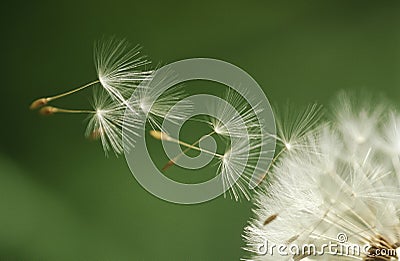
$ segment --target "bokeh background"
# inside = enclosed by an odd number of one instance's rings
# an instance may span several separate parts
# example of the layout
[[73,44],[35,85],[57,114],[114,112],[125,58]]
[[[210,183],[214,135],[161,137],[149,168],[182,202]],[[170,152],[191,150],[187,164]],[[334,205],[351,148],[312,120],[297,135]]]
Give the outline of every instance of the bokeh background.
[[[224,60],[239,66],[252,75],[263,88],[272,103],[284,106],[288,99],[297,107],[315,101],[327,105],[339,90],[359,90],[377,95],[383,93],[396,104],[400,98],[400,1],[394,1],[168,1],[16,1],[3,3],[1,21],[2,70],[0,170],[0,260],[238,260],[243,255],[241,233],[251,214],[251,203],[243,201],[238,203],[222,197],[207,203],[190,206],[172,204],[153,197],[138,184],[131,174],[123,157],[105,157],[98,143],[86,140],[83,136],[85,125],[83,116],[57,115],[46,119],[27,109],[33,99],[67,90],[95,79],[92,52],[93,42],[103,36],[114,35],[141,45],[154,62],[167,63],[190,57],[210,57]],[[59,106],[80,108],[87,106],[89,93],[85,92],[56,102]],[[154,160],[161,164],[164,159],[155,155]],[[176,167],[176,173],[185,173]]]

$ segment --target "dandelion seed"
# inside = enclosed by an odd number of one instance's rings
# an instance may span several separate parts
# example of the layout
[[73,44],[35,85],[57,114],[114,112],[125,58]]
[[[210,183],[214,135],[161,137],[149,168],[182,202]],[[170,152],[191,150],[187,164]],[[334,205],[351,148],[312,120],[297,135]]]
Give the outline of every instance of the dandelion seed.
[[96,112],[88,110],[83,110],[67,109],[59,108],[51,106],[46,106],[42,108],[41,108],[39,112],[43,115],[49,115],[57,113],[69,113],[88,114],[92,114]]
[[146,70],[145,66],[151,63],[146,58],[140,54],[140,46],[133,47],[125,40],[119,40],[115,38],[99,40],[95,45],[94,58],[95,56],[95,64],[98,75],[98,80],[106,91],[114,98],[120,102],[124,103],[126,98],[131,95],[140,82],[148,78],[153,72],[152,70]]
[[42,98],[40,98],[36,100],[31,103],[30,108],[32,110],[37,109],[44,105],[45,105],[54,100],[67,96],[84,89],[94,85],[98,83],[99,81],[97,80],[72,90],[68,91],[64,93],[48,97]]
[[277,115],[277,127],[278,133],[274,137],[277,141],[281,143],[285,150],[290,151],[296,149],[305,149],[302,142],[302,138],[312,130],[318,123],[322,116],[322,107],[316,104],[311,105],[302,110],[292,108],[288,104],[285,109],[281,114],[277,109],[275,115]]
[[182,141],[181,140],[170,137],[167,133],[161,132],[162,131],[151,130],[150,133],[151,136],[156,139],[161,140],[178,143],[179,144],[188,148],[203,152],[207,153],[215,157],[222,158],[223,158],[223,155],[213,152],[207,150],[190,144]]
[[[236,94],[228,93],[225,97],[229,104],[239,105],[237,110],[234,106],[222,105],[214,105],[214,112],[221,120],[215,121],[211,117],[207,123],[212,127],[212,131],[192,144],[186,143],[168,136],[161,136],[155,132],[151,132],[154,138],[176,142],[188,148],[186,149],[168,162],[162,169],[166,170],[175,164],[179,157],[189,150],[192,149],[210,154],[218,160],[218,167],[216,172],[221,178],[224,191],[227,191],[230,196],[237,201],[243,198],[249,200],[251,196],[249,189],[250,180],[254,172],[264,173],[266,169],[261,169],[257,164],[258,160],[266,158],[261,149],[263,145],[262,137],[256,126],[260,128],[260,124],[257,119],[255,112],[249,108],[244,104],[241,96]],[[224,154],[219,154],[197,147],[197,145],[202,139],[214,135],[222,136],[226,148]]]
[[248,137],[252,139],[258,139],[261,137],[260,128],[261,123],[257,117],[257,114],[263,109],[259,106],[250,107],[247,101],[239,94],[229,89],[223,97],[224,102],[216,103],[212,103],[208,106],[210,115],[214,115],[215,116],[208,119],[208,123],[211,127],[213,131],[219,135],[227,137]]
[[192,109],[192,105],[190,101],[186,100],[187,94],[184,92],[183,85],[174,86],[165,91],[162,91],[163,89],[161,85],[169,85],[175,78],[171,71],[167,74],[156,79],[152,77],[147,78],[143,85],[147,86],[147,81],[151,81],[151,86],[148,88],[143,88],[137,89],[130,99],[130,104],[135,111],[142,112],[143,116],[142,119],[147,120],[153,129],[161,130],[165,131],[162,126],[163,121],[166,120],[178,125],[181,120],[185,119]]
[[152,137],[158,140],[163,140],[170,141],[172,138],[167,134],[160,131],[154,130],[152,130],[149,132]]
[[[93,97],[93,110],[87,110],[67,109],[50,106],[45,106],[40,109],[40,113],[44,115],[50,115],[58,113],[77,114],[89,114],[89,121],[86,132],[86,136],[91,139],[100,139],[106,155],[108,155],[108,151],[113,150],[116,155],[122,154],[124,149],[122,141],[122,128],[136,136],[135,128],[139,122],[135,114],[127,111],[125,106],[115,102],[108,94],[105,90],[97,90],[95,89]],[[129,145],[133,146],[134,140],[128,138],[127,141]],[[125,113],[130,113],[130,115],[124,120]]]
[[145,57],[140,55],[140,48],[136,47],[132,49],[129,43],[125,40],[119,40],[115,38],[111,38],[98,41],[95,45],[95,64],[97,72],[97,79],[89,83],[77,88],[58,95],[37,99],[30,105],[30,109],[36,109],[57,99],[64,97],[93,86],[99,83],[109,94],[112,98],[128,107],[130,105],[125,101],[132,93],[141,81],[145,79],[151,75],[152,71],[144,69],[144,66],[150,63]]
[[45,98],[40,98],[31,103],[30,108],[32,110],[36,109],[46,104],[47,104],[48,100]]
[[352,105],[351,101],[347,98],[345,93],[341,93],[337,107],[339,108],[335,112],[335,116],[337,119],[339,124],[338,127],[345,135],[346,141],[346,146],[352,147],[355,149],[362,145],[366,142],[371,139],[375,139],[377,136],[377,132],[378,122],[380,122],[381,118],[386,106],[382,104],[376,105],[371,101],[369,104],[360,104],[361,109],[357,110]]
[[[110,150],[114,151],[116,155],[124,153],[124,148],[122,140],[122,129],[137,136],[136,127],[139,121],[136,114],[127,109],[125,105],[115,102],[105,91],[101,91],[94,92],[93,103],[92,105],[95,112],[90,115],[88,125],[86,131],[86,137],[91,138],[100,139],[104,150],[106,154]],[[127,135],[126,143],[132,148],[134,145],[134,141],[131,137],[131,135]],[[126,113],[128,113],[127,117],[124,117]]]
[[302,110],[292,109],[288,104],[282,114],[276,109],[277,120],[276,118],[277,130],[277,135],[268,135],[272,138],[276,140],[278,145],[280,144],[281,147],[273,158],[268,168],[261,177],[260,183],[264,179],[275,165],[279,158],[286,153],[296,153],[296,151],[302,151],[304,152],[308,150],[308,145],[303,142],[304,136],[317,128],[317,125],[322,117],[322,107],[315,104],[313,104]]
[[[342,97],[342,104],[347,104],[336,109],[336,116],[326,122],[322,122],[320,127],[306,130],[298,146],[307,148],[307,150],[298,150],[283,154],[270,173],[269,186],[257,196],[256,203],[255,216],[246,228],[243,236],[247,244],[246,250],[254,254],[251,258],[255,260],[373,260],[399,260],[400,232],[400,173],[396,165],[400,155],[396,148],[396,143],[391,143],[397,134],[397,113],[385,111],[379,106],[376,112],[369,107],[356,108],[350,100]],[[298,246],[313,245],[320,250],[324,244],[335,243],[339,245],[338,254],[326,253],[322,256],[301,253],[283,256],[269,248],[266,255],[258,255],[257,246],[266,240],[271,244],[285,245],[289,242]],[[367,253],[343,252],[348,244],[361,246],[370,245],[371,247]],[[379,256],[374,255],[380,250],[391,250],[390,254]],[[347,237],[345,242],[339,242],[337,236],[344,233]],[[280,217],[270,221],[275,214]]]
[[46,107],[41,108],[39,112],[40,112],[40,114],[44,115],[48,115],[56,113],[58,110],[57,108],[50,106],[44,106]]
[[[165,171],[174,165],[179,159],[181,157],[189,151],[192,148],[188,147],[179,154],[172,159],[170,160],[163,166],[162,171]],[[213,132],[212,132],[208,134],[203,136],[195,142],[191,144],[191,146],[195,146],[201,142],[203,140],[208,137],[213,135],[215,133]]]
[[[179,144],[189,149],[195,150],[209,154],[218,160],[218,166],[216,174],[221,176],[224,190],[227,191],[232,198],[237,201],[243,197],[249,200],[250,198],[250,192],[248,186],[251,176],[256,171],[265,171],[258,169],[256,162],[260,159],[260,153],[259,148],[263,145],[254,141],[249,141],[246,139],[232,139],[224,154],[220,154],[215,152],[209,151],[203,148],[197,147],[198,141],[194,144],[190,144],[174,138],[163,132],[153,130],[149,133],[155,139],[178,143]],[[170,167],[177,158],[176,156],[174,159],[166,164],[163,169]]]
[[[260,129],[264,123],[259,121],[257,114],[262,110],[257,106],[251,108],[243,97],[239,94],[229,90],[224,96],[223,101],[216,103],[212,103],[207,107],[210,110],[209,115],[213,115],[213,117],[208,117],[206,123],[211,127],[211,131],[192,144],[185,143],[176,139],[169,138],[168,141],[177,142],[187,148],[167,162],[162,169],[164,171],[175,165],[179,158],[188,151],[192,149],[207,153],[215,157],[218,162],[218,166],[216,174],[220,176],[224,190],[236,201],[240,200],[242,197],[249,200],[251,196],[249,185],[252,175],[256,172],[261,174],[265,172],[265,168],[259,166],[257,161],[267,158],[267,153],[261,150],[264,143]],[[202,140],[213,135],[221,137],[225,148],[225,154],[220,154],[208,151],[198,147],[197,146]],[[158,137],[158,139],[166,140],[168,139]],[[153,137],[157,138],[153,133]]]
[[264,221],[263,225],[265,225],[263,226],[267,225],[273,221],[277,218],[278,214],[274,214],[270,216]]
[[223,180],[223,185],[225,189],[231,188],[228,191],[232,199],[238,201],[243,197],[248,200],[250,200],[251,196],[249,185],[253,173],[258,172],[260,173],[265,172],[265,169],[260,169],[257,165],[257,160],[267,158],[260,151],[262,144],[257,140],[249,140],[241,138],[232,138],[230,144],[219,164],[218,172]]

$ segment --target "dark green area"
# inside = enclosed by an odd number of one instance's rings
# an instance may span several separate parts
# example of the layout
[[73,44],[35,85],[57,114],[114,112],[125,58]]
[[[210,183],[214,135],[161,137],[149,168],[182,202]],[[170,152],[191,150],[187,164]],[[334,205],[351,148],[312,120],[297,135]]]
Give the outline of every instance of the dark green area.
[[[0,260],[238,260],[243,254],[241,236],[242,230],[251,214],[251,203],[238,203],[221,197],[208,203],[191,206],[176,205],[159,200],[142,189],[132,176],[123,158],[105,158],[99,144],[84,139],[84,117],[77,115],[58,115],[46,119],[27,109],[33,99],[67,90],[95,79],[92,52],[93,42],[104,35],[114,35],[142,45],[153,61],[167,63],[190,57],[210,57],[225,60],[241,67],[254,77],[263,88],[273,104],[285,104],[287,99],[300,106],[315,101],[326,105],[339,90],[361,90],[375,94],[384,93],[396,104],[400,97],[400,1],[394,1],[168,1],[18,1],[3,3],[1,16],[2,78],[0,165]],[[81,108],[87,105],[89,93],[82,93],[56,102],[60,106]],[[176,168],[176,175],[185,175],[184,171]],[[166,159],[155,156],[158,165]]]

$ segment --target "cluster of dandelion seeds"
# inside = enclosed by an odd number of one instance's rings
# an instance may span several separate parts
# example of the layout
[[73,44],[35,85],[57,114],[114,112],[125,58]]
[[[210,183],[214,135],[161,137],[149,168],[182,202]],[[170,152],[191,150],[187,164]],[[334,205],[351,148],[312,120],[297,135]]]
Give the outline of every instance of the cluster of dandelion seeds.
[[[88,114],[88,125],[86,131],[86,137],[94,139],[100,139],[103,148],[107,156],[109,151],[113,151],[116,155],[124,153],[124,148],[122,140],[122,129],[135,135],[127,135],[127,139],[128,147],[134,147],[134,136],[138,134],[136,127],[143,118],[140,112],[144,109],[140,106],[140,102],[147,99],[153,95],[152,91],[143,83],[151,80],[154,70],[148,69],[150,62],[145,56],[141,54],[139,46],[133,46],[125,40],[112,37],[110,38],[103,38],[95,43],[94,54],[94,58],[97,75],[96,79],[82,86],[64,93],[35,100],[30,106],[31,110],[40,109],[39,112],[44,115],[51,115],[57,113],[84,114]],[[92,109],[80,109],[60,108],[48,105],[52,102],[66,96],[73,94],[88,88],[92,88],[93,92],[92,105]],[[183,96],[182,90],[172,88],[169,92],[161,95],[159,99],[154,102],[152,107],[146,108],[152,114],[156,114],[157,117],[164,118],[169,109],[166,106],[172,106],[172,103],[165,104],[165,100]],[[139,102],[130,96],[139,91],[142,95]],[[156,108],[160,107],[164,107],[162,111]],[[125,117],[127,112],[129,115]]]
[[[249,188],[250,178],[255,171],[262,172],[266,171],[257,166],[257,162],[263,157],[265,152],[261,151],[262,141],[262,134],[260,131],[262,123],[257,117],[257,113],[263,109],[259,106],[251,107],[243,96],[229,89],[223,97],[224,102],[210,102],[207,107],[211,116],[206,116],[205,122],[211,131],[192,144],[189,144],[162,132],[152,132],[151,134],[154,138],[171,142],[176,142],[187,148],[168,162],[162,169],[164,171],[178,163],[181,156],[189,150],[198,150],[212,155],[217,161],[216,175],[220,175],[225,192],[224,196],[228,195],[233,199],[238,201],[244,198],[248,200],[251,198],[251,192]],[[197,146],[202,140],[211,136],[221,139],[225,147],[223,153],[219,153],[208,151]]]
[[[229,138],[230,142],[225,151],[218,168],[218,172],[221,176],[223,181],[223,187],[230,188],[228,191],[231,197],[237,201],[242,197],[248,200],[251,198],[251,192],[248,187],[251,181],[252,174],[256,172],[262,173],[266,170],[261,168],[256,163],[261,159],[266,159],[266,153],[261,150],[263,139],[263,135],[260,131],[265,123],[262,119],[258,119],[257,115],[262,109],[256,102],[254,108],[249,105],[240,94],[228,90],[224,98],[233,107],[228,107],[223,103],[216,104],[208,107],[214,112],[210,114],[218,116],[210,118],[208,122],[213,132],[226,139]],[[246,128],[242,128],[242,122]]]
[[[289,132],[299,134],[295,142],[297,149],[289,148],[279,156],[270,170],[266,186],[257,196],[255,203],[254,216],[246,227],[243,235],[248,253],[248,257],[242,260],[379,260],[383,261],[398,260],[400,255],[400,114],[396,110],[379,105],[373,106],[369,103],[354,106],[354,100],[342,95],[333,115],[311,127],[304,127],[313,114],[308,113],[309,117],[304,117],[296,124],[304,129]],[[304,245],[315,245],[316,252],[309,251],[292,253],[287,251],[285,255],[271,249],[271,245],[280,245],[289,246],[295,244],[301,250]],[[368,251],[359,253],[346,250],[349,245],[367,246]],[[318,251],[331,242],[339,245],[331,253],[326,247],[323,254]],[[346,240],[340,242],[337,237],[340,233],[346,235]],[[282,141],[287,142],[291,137],[279,137]]]

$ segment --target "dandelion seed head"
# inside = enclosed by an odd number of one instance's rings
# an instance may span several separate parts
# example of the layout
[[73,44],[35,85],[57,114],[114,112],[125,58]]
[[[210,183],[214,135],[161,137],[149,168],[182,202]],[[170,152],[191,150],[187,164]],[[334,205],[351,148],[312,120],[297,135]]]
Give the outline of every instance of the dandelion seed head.
[[[251,258],[255,260],[328,260],[375,260],[372,252],[359,254],[337,255],[312,256],[314,255],[296,256],[281,256],[276,250],[273,255],[257,255],[259,245],[267,239],[269,243],[288,245],[288,242],[301,246],[305,244],[313,244],[320,250],[322,245],[331,242],[343,245],[337,241],[337,234],[344,233],[348,236],[346,243],[362,246],[368,244],[372,246],[372,250],[385,248],[397,250],[400,244],[400,154],[396,143],[392,143],[397,137],[397,115],[394,111],[378,106],[376,111],[367,105],[358,108],[349,98],[341,97],[341,106],[337,107],[334,115],[313,128],[305,130],[296,145],[305,149],[301,150],[297,149],[282,155],[269,174],[267,187],[259,192],[255,201],[254,217],[246,228],[243,237],[247,244],[245,249],[252,253]],[[383,257],[379,260],[396,260],[400,257],[398,253],[394,256]],[[271,220],[274,215],[278,216]]]

